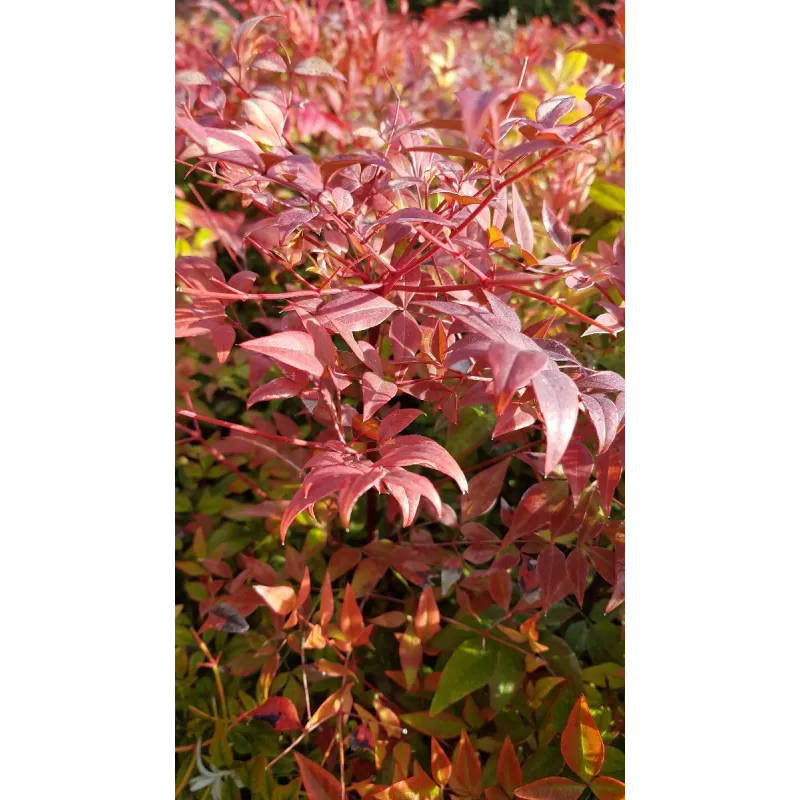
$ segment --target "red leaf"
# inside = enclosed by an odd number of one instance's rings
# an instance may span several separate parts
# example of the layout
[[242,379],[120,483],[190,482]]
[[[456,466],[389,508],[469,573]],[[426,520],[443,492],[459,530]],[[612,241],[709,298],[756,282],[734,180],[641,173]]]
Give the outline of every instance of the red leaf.
[[495,400],[495,409],[498,414],[502,414],[516,391],[529,383],[534,376],[547,368],[550,363],[549,357],[537,347],[531,350],[521,350],[510,344],[495,342],[488,347],[487,355],[493,378],[493,393]]
[[533,385],[539,407],[545,420],[547,438],[546,457],[544,471],[546,476],[559,464],[572,436],[578,414],[578,390],[574,382],[559,370],[549,369],[536,373],[533,378]]
[[488,587],[489,595],[496,604],[508,611],[512,592],[512,582],[511,577],[507,570],[503,569],[497,569],[489,574],[488,583]]
[[583,44],[576,48],[588,54],[591,58],[603,61],[612,64],[617,68],[624,69],[625,65],[625,48],[619,44],[608,42],[600,42]]
[[606,451],[615,438],[618,424],[618,410],[616,404],[604,395],[594,395],[584,394],[581,399],[587,414],[595,429],[598,439],[598,453],[601,454]]
[[533,252],[534,244],[534,231],[527,212],[519,195],[516,184],[512,184],[512,208],[515,237],[520,248],[530,253]]
[[496,772],[499,783],[509,796],[513,795],[514,791],[519,787],[522,781],[522,771],[514,748],[510,737],[506,736],[500,751],[497,763]]
[[625,595],[625,543],[624,532],[619,531],[615,534],[614,541],[614,578],[612,595],[604,612],[609,613],[619,606],[624,601]]
[[276,731],[280,732],[303,728],[295,706],[289,698],[277,697],[270,697],[267,701],[250,712],[250,716],[257,719],[263,719],[270,723]]
[[391,412],[381,420],[379,428],[379,438],[381,442],[394,436],[408,426],[419,416],[424,415],[421,410],[413,409],[400,409]]
[[543,205],[542,215],[544,227],[551,239],[562,252],[566,252],[570,245],[572,238],[568,227],[555,215],[546,202]]
[[319,377],[323,374],[324,368],[322,364],[313,354],[314,348],[313,339],[310,334],[298,331],[285,331],[268,336],[244,342],[240,346],[248,350],[267,356],[280,363],[292,367]]
[[345,529],[349,529],[351,513],[355,504],[359,497],[377,485],[384,475],[385,471],[381,469],[372,469],[367,472],[357,476],[351,480],[348,486],[339,492],[339,505],[340,517]]
[[614,555],[612,551],[596,546],[588,546],[587,551],[590,560],[597,571],[604,579],[608,583],[613,586],[614,582]]
[[585,786],[565,778],[559,777],[550,777],[535,781],[520,788],[515,791],[515,796],[524,800],[577,800],[584,791]]
[[607,516],[610,515],[610,510],[615,490],[621,478],[624,466],[623,452],[624,442],[624,428],[618,438],[606,452],[597,457],[595,468],[602,506]]
[[398,466],[420,465],[440,471],[454,479],[464,494],[468,491],[468,485],[463,472],[457,463],[441,445],[426,437],[413,435],[395,438],[388,447],[381,448],[383,456],[375,465],[386,468]]
[[341,800],[341,784],[333,775],[314,762],[294,751],[293,755],[298,767],[304,788],[310,800]]
[[513,539],[520,534],[540,530],[546,527],[553,509],[567,497],[568,487],[565,481],[545,481],[534,485],[525,492],[514,511],[509,532],[507,538]]
[[573,498],[573,502],[576,506],[589,479],[594,465],[594,457],[581,441],[573,439],[564,453],[562,460],[562,466],[568,481]]
[[365,422],[375,415],[378,410],[393,399],[397,393],[397,386],[390,382],[384,380],[378,376],[371,372],[366,372],[362,378],[362,387],[364,402],[363,421]]
[[463,127],[470,149],[474,149],[480,140],[487,122],[492,111],[496,105],[506,99],[514,90],[506,88],[499,88],[482,92],[471,89],[465,89],[457,93],[457,97],[461,106]]
[[599,772],[604,760],[604,744],[585,697],[581,695],[576,702],[569,716],[564,730],[561,737],[561,751],[566,763],[572,771],[587,783]]
[[380,324],[397,310],[397,306],[381,297],[370,292],[353,290],[341,293],[332,300],[324,305],[317,311],[316,319],[331,332],[338,332],[343,330],[352,332],[366,330]]
[[582,551],[578,549],[573,549],[567,557],[566,562],[566,569],[568,577],[572,584],[574,592],[578,601],[578,605],[582,607],[588,572],[588,565],[585,556]]
[[389,336],[395,361],[404,361],[412,359],[419,350],[422,339],[421,329],[415,319],[407,311],[403,311],[393,319],[389,329]]
[[542,594],[542,602],[545,613],[554,600],[560,585],[567,577],[565,556],[561,550],[553,544],[544,549],[538,557],[537,568]]
[[495,504],[502,487],[511,458],[507,457],[498,463],[480,472],[469,481],[467,494],[462,497],[461,507],[462,511],[462,524],[491,510]]
[[598,776],[588,785],[598,800],[625,800],[625,783],[607,776]]

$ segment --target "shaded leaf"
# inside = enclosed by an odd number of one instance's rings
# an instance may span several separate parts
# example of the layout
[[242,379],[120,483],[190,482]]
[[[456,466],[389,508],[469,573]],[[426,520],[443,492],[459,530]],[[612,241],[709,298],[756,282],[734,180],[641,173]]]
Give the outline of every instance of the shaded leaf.
[[599,731],[590,711],[586,698],[582,694],[577,700],[568,718],[566,726],[561,737],[561,750],[565,760],[570,769],[584,781],[588,782],[600,771],[604,758],[604,745]]
[[431,704],[430,711],[434,716],[453,703],[487,684],[491,678],[497,661],[497,651],[489,647],[483,648],[481,638],[471,638],[461,643],[449,658],[441,676],[438,687]]
[[515,791],[515,796],[524,800],[577,800],[585,789],[584,785],[575,782],[566,778],[558,777],[548,777],[523,786]]
[[462,524],[491,510],[494,506],[500,493],[511,458],[508,457],[477,474],[469,481],[467,494],[462,497],[461,507],[462,513]]

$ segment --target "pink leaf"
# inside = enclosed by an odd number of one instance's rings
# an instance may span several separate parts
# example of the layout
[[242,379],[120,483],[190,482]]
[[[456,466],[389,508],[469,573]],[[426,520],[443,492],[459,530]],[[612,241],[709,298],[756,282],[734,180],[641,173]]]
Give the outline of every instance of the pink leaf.
[[507,457],[498,463],[482,471],[469,480],[468,492],[462,499],[461,505],[462,509],[462,524],[469,520],[487,513],[494,505],[502,488],[505,477],[511,458]]
[[299,75],[311,77],[329,77],[344,81],[346,80],[342,74],[334,69],[328,62],[321,58],[314,56],[301,60],[294,68],[294,72]]
[[323,364],[313,355],[314,349],[314,340],[308,333],[296,331],[285,331],[268,336],[244,342],[240,346],[246,349],[269,357],[276,361],[318,377],[322,376],[324,369]]
[[359,497],[378,484],[386,471],[382,469],[373,469],[361,475],[354,478],[345,489],[341,490],[339,494],[339,510],[342,523],[346,529],[349,529],[351,513],[354,506]]
[[374,223],[374,226],[407,223],[431,223],[452,228],[456,227],[456,223],[438,214],[419,208],[408,208],[393,213],[381,218]]
[[536,423],[536,417],[528,410],[530,406],[512,403],[498,418],[492,433],[492,439],[520,430],[527,428]]
[[413,435],[393,439],[390,446],[381,448],[382,457],[376,464],[388,468],[398,466],[420,465],[440,471],[454,479],[464,494],[468,491],[468,485],[463,472],[457,463],[441,445],[426,437]]
[[572,436],[578,414],[578,400],[579,394],[574,382],[558,370],[549,369],[537,373],[533,378],[533,386],[540,409],[545,420],[547,439],[546,457],[544,471],[546,476],[559,464]]
[[582,442],[573,438],[563,455],[562,465],[572,493],[573,501],[576,505],[590,477],[594,464],[592,455]]
[[493,393],[495,400],[495,408],[498,414],[502,414],[518,389],[528,384],[535,375],[545,369],[550,363],[547,355],[539,349],[522,351],[512,345],[499,342],[495,342],[489,347],[487,355],[493,378]]
[[474,149],[480,140],[492,109],[500,102],[508,97],[514,91],[506,88],[499,88],[483,92],[470,89],[465,89],[457,93],[457,97],[461,106],[463,127],[470,149]]
[[590,390],[609,392],[624,391],[625,387],[624,379],[616,373],[611,371],[600,371],[578,378],[576,382],[580,390],[583,392]]
[[512,184],[512,207],[514,230],[517,242],[520,248],[532,254],[534,245],[534,231],[527,212],[520,197],[516,184]]
[[504,160],[513,161],[519,158],[539,151],[560,148],[571,150],[576,149],[575,145],[570,145],[560,142],[548,139],[539,139],[531,141],[527,141],[504,152],[498,153],[498,157]]
[[544,227],[552,240],[562,252],[566,252],[571,244],[572,237],[568,227],[555,215],[546,202],[543,205],[542,215]]
[[316,319],[331,332],[337,332],[341,329],[348,331],[359,331],[366,330],[380,324],[397,310],[397,306],[381,297],[370,292],[353,290],[337,295],[334,299],[324,305],[317,311]]
[[609,399],[603,395],[594,395],[584,394],[581,399],[585,409],[596,431],[598,440],[598,454],[604,453],[612,443],[616,434],[618,422],[618,410],[616,405]]
[[394,436],[413,422],[419,416],[424,414],[421,410],[413,409],[399,409],[389,413],[380,423],[379,428],[379,438],[381,442]]
[[397,386],[380,378],[380,377],[371,372],[366,372],[362,379],[362,387],[364,400],[363,415],[363,421],[365,422],[371,418],[382,407],[392,400],[397,393]]

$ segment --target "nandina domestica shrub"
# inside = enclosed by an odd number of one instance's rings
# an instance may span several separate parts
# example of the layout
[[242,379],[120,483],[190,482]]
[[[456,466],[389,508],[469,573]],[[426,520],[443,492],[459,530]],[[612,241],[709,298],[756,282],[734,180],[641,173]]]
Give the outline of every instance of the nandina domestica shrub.
[[382,1],[309,4],[283,0],[209,1],[181,10],[176,27],[176,424],[177,437],[176,796],[389,800],[396,798],[624,798],[624,367],[624,5],[611,26],[590,12],[580,27],[466,22],[471,3],[445,4],[418,16],[388,13]]

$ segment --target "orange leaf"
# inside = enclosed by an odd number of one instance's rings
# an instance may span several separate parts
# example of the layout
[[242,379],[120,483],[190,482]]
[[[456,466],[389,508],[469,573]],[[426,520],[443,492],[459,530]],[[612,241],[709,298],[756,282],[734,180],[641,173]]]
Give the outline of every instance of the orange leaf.
[[431,639],[440,629],[440,614],[432,587],[426,587],[421,593],[414,622],[415,631],[420,640],[424,643]]
[[449,780],[452,770],[452,766],[449,758],[441,746],[435,738],[431,738],[431,770],[433,777],[440,786],[445,786]]
[[403,634],[395,634],[399,639],[400,643],[399,650],[400,660],[404,678],[407,686],[412,686],[422,664],[423,653],[421,641],[419,637],[410,630]]
[[291,587],[285,586],[280,586],[270,587],[258,585],[252,587],[262,598],[269,607],[275,612],[282,615],[287,615],[295,608],[296,602],[296,596],[294,591]]
[[295,752],[293,754],[298,767],[304,788],[310,800],[341,800],[341,784],[334,776],[311,760]]
[[377,800],[408,800],[412,798],[416,800],[433,800],[441,794],[441,790],[431,778],[423,773],[400,781],[372,796]]
[[511,458],[509,457],[475,475],[468,483],[468,493],[461,498],[462,524],[472,519],[480,516],[491,510],[494,506],[500,493]]
[[561,748],[562,754],[567,764],[573,772],[588,783],[599,772],[604,760],[604,745],[599,731],[590,712],[588,704],[585,698],[582,694],[576,702],[569,716],[564,730],[561,737]]
[[499,755],[497,763],[496,772],[499,783],[508,795],[512,796],[514,792],[520,785],[522,781],[522,774],[521,767],[512,743],[510,737],[506,736]]
[[591,57],[614,65],[615,67],[623,69],[625,66],[625,48],[618,44],[609,42],[600,42],[596,43],[587,43],[576,48],[586,53]]
[[480,797],[482,791],[481,780],[481,765],[477,755],[465,730],[462,730],[461,736],[455,752],[453,773],[451,782],[451,786],[456,793],[476,798]]
[[327,646],[327,642],[324,636],[320,625],[314,624],[303,643],[303,649],[323,649]]
[[550,777],[535,781],[520,788],[515,791],[515,796],[524,800],[577,800],[585,789],[583,785],[562,777]]
[[624,800],[625,796],[625,787],[624,783],[615,779],[605,776],[599,776],[590,783],[590,787],[592,791],[599,800]]
[[343,689],[338,690],[324,701],[308,721],[306,725],[306,730],[310,730],[316,727],[324,721],[338,713],[341,709],[343,714],[348,714],[352,705],[352,696],[350,690],[350,684]]
[[267,699],[265,703],[252,710],[250,714],[253,718],[266,720],[270,724],[279,732],[298,729],[302,727],[297,711],[291,700],[285,697],[274,696]]
[[334,610],[334,602],[331,584],[331,580],[330,575],[326,572],[325,578],[321,589],[320,608],[320,625],[323,627],[329,623],[333,616]]
[[372,623],[381,627],[392,628],[399,627],[407,623],[409,618],[408,615],[403,612],[397,611],[390,611],[376,617],[371,620]]
[[341,630],[346,639],[351,643],[359,636],[364,629],[363,618],[352,589],[351,585],[348,583],[345,588],[343,602],[340,611],[339,621]]

